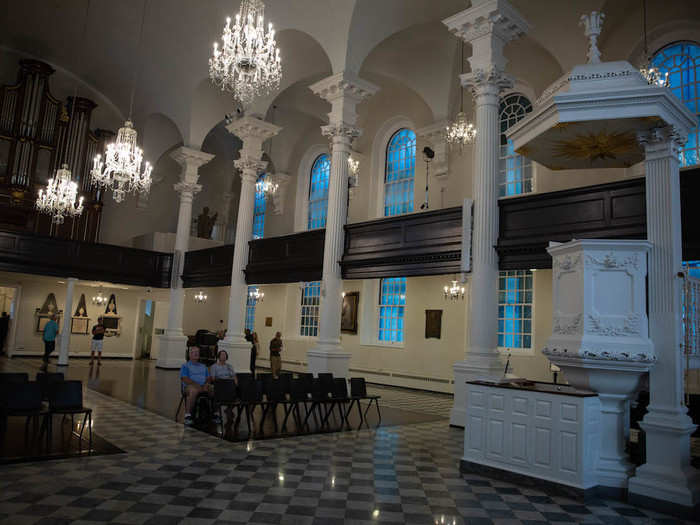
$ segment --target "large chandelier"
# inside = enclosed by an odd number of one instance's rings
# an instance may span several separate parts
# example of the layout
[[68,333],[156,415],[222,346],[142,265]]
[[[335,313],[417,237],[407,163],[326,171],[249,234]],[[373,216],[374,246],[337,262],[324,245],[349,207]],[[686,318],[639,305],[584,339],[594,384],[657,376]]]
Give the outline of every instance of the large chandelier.
[[67,164],[63,164],[61,169],[58,169],[54,178],[49,179],[47,187],[39,190],[35,206],[39,212],[52,215],[52,224],[62,224],[67,216],[73,217],[78,216],[83,212],[83,196],[78,197],[78,187],[76,182],[72,181],[70,171]]
[[445,299],[449,299],[454,300],[464,299],[465,288],[459,285],[457,280],[452,280],[450,286],[444,286],[443,293]]
[[143,151],[137,146],[137,133],[131,121],[127,120],[118,132],[116,142],[107,145],[104,162],[100,154],[96,155],[91,173],[92,182],[101,188],[112,189],[113,197],[116,202],[122,202],[127,193],[148,193],[152,182],[151,176],[152,168],[150,163],[146,161],[142,171]]
[[278,87],[281,79],[281,60],[275,39],[275,32],[270,22],[266,32],[264,21],[264,5],[261,0],[243,0],[232,26],[231,19],[227,17],[223,32],[221,49],[216,41],[213,46],[213,54],[209,61],[209,71],[212,82],[223,91],[230,91],[245,107],[257,97],[267,94]]
[[646,10],[646,0],[642,0],[644,48],[644,54],[647,62],[639,68],[640,73],[645,79],[649,85],[660,87],[668,87],[668,72],[662,73],[652,63],[651,58],[648,52],[647,39]]
[[[450,146],[459,146],[461,148],[465,145],[472,143],[476,135],[477,131],[475,127],[472,123],[468,122],[463,109],[464,89],[460,82],[460,110],[455,121],[450,123],[446,128],[446,140]],[[463,74],[463,69],[464,59],[463,54],[464,44],[460,39],[460,70]]]

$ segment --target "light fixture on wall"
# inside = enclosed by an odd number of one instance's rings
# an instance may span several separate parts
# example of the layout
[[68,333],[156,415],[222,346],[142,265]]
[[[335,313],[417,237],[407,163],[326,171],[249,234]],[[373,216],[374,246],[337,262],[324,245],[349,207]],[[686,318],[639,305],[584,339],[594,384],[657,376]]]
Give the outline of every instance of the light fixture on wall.
[[248,295],[250,299],[254,300],[256,303],[261,302],[263,302],[265,293],[256,288],[254,288],[254,289],[250,291]]
[[[458,146],[462,149],[464,145],[471,144],[476,136],[477,131],[475,126],[470,121],[469,123],[463,110],[464,89],[460,81],[460,110],[454,122],[451,122],[446,128],[446,140],[451,147]],[[463,55],[464,43],[459,39],[460,47],[460,71],[463,75],[463,69],[464,59]]]
[[451,281],[451,285],[444,286],[443,291],[444,299],[457,300],[464,299],[465,291],[464,286],[460,286],[457,279]]
[[223,30],[221,49],[216,41],[213,46],[213,54],[209,61],[209,75],[213,83],[223,91],[231,92],[238,101],[247,106],[256,98],[269,93],[279,87],[282,72],[280,55],[275,38],[275,32],[270,22],[266,32],[264,21],[264,3],[260,0],[243,0],[233,26],[229,16]]
[[99,291],[98,291],[97,295],[92,297],[91,302],[96,305],[98,306],[102,306],[106,304],[107,303],[107,299],[108,298],[103,295],[101,290]]
[[144,0],[142,12],[141,27],[137,47],[137,56],[134,62],[134,73],[130,100],[129,117],[118,131],[116,141],[107,145],[104,160],[100,154],[96,155],[93,162],[93,168],[90,172],[92,183],[101,188],[110,189],[116,202],[122,202],[127,193],[148,193],[152,182],[151,174],[154,167],[148,162],[143,163],[143,150],[137,146],[137,131],[133,128],[132,115],[137,79],[139,59],[138,54],[140,50],[146,13],[147,0]]
[[198,304],[202,304],[206,303],[207,299],[207,295],[205,294],[201,291],[198,292],[198,293],[194,295],[194,302]]
[[643,30],[644,54],[644,60],[646,61],[640,68],[640,73],[646,80],[649,85],[660,87],[668,87],[668,72],[662,73],[652,63],[651,57],[648,52],[647,37],[646,10],[646,0],[642,0]]

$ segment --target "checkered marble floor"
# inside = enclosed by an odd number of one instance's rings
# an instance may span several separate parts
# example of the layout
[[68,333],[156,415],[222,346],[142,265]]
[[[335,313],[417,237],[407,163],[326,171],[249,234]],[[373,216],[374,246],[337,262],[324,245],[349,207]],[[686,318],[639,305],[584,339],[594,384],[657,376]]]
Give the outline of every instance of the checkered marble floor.
[[11,524],[113,523],[134,524],[291,523],[295,525],[349,523],[361,524],[380,523],[453,524],[462,523],[530,524],[547,523],[676,523],[671,519],[617,502],[597,501],[586,505],[503,482],[475,476],[461,476],[458,470],[464,432],[440,422],[233,444],[221,440],[88,389],[85,402],[94,409],[94,431],[128,452],[124,454],[18,465],[4,468],[0,481],[0,522]]
[[415,412],[424,413],[449,418],[453,403],[453,395],[447,394],[405,389],[396,387],[375,385],[368,385],[367,388],[369,394],[381,396],[381,406],[395,408]]

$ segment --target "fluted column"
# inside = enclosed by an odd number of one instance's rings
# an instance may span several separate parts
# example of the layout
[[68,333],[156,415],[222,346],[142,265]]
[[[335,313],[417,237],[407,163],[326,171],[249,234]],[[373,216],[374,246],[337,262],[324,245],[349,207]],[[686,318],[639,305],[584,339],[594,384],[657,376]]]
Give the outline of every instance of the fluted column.
[[667,126],[639,134],[639,139],[645,151],[647,235],[653,245],[649,253],[648,288],[649,332],[657,358],[656,366],[650,371],[650,400],[648,411],[640,425],[646,434],[646,463],[637,469],[636,474],[629,482],[629,491],[638,501],[652,498],[691,507],[700,502],[700,479],[697,471],[690,466],[690,436],[696,428],[689,416],[684,401],[683,358],[681,344],[681,298],[682,280],[678,275],[682,268],[682,251],[679,165],[678,154],[687,137],[680,137],[672,127]]
[[342,277],[339,263],[343,255],[344,243],[344,227],[347,216],[348,182],[348,159],[350,155],[352,141],[362,133],[355,125],[357,119],[356,106],[377,91],[377,87],[361,79],[351,72],[344,71],[310,86],[311,91],[332,104],[328,125],[322,127],[323,136],[329,137],[332,145],[327,215],[325,234],[324,257],[322,276],[322,307],[320,311],[318,343],[307,352],[308,369],[310,373],[331,372],[337,377],[348,377],[349,364],[351,355],[343,350],[340,341],[340,328],[342,305]]
[[60,336],[59,353],[57,365],[62,366],[68,366],[71,334],[72,312],[72,308],[74,289],[77,278],[68,278],[67,283],[65,303],[62,321],[62,327]]
[[219,348],[224,349],[228,352],[232,364],[235,370],[247,370],[249,366],[250,352],[250,343],[245,341],[244,332],[245,309],[247,296],[247,285],[244,271],[248,261],[249,243],[252,239],[252,235],[255,195],[255,186],[258,175],[267,167],[267,162],[261,160],[263,143],[277,134],[282,128],[254,117],[246,116],[235,121],[227,126],[228,131],[240,138],[243,142],[239,158],[233,162],[241,176],[241,188],[236,226],[236,231],[229,298],[227,332],[225,339],[219,343]]
[[465,360],[454,364],[455,384],[454,406],[451,415],[451,425],[466,426],[466,380],[496,376],[503,373],[497,349],[498,279],[498,258],[495,248],[498,237],[498,190],[500,133],[499,122],[499,93],[513,84],[505,72],[506,59],[503,55],[504,44],[526,33],[528,25],[515,9],[505,0],[473,1],[474,6],[443,21],[450,31],[471,45],[473,53],[469,60],[472,71],[460,76],[462,85],[470,89],[474,100],[477,133],[473,149],[473,177],[472,198],[474,202],[474,218],[472,244],[472,271],[469,280],[469,314],[466,320],[469,344]]
[[215,156],[195,149],[183,146],[171,153],[171,157],[179,163],[182,169],[179,182],[174,185],[174,190],[180,194],[177,228],[173,258],[173,267],[171,279],[170,298],[167,327],[164,334],[160,338],[159,352],[156,366],[160,368],[179,368],[185,359],[186,339],[183,330],[183,319],[185,292],[182,283],[181,275],[184,263],[184,255],[188,249],[191,225],[192,209],[192,203],[195,194],[201,191],[201,185],[197,184],[200,167],[210,161]]

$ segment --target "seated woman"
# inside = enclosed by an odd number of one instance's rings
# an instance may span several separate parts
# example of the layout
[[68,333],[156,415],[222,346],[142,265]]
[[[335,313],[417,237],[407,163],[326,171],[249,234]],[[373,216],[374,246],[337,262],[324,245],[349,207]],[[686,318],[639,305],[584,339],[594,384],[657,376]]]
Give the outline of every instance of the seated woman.
[[220,350],[217,355],[217,360],[210,368],[210,375],[213,381],[221,379],[233,379],[237,385],[238,384],[235,372],[232,366],[227,363],[228,355],[225,350]]

